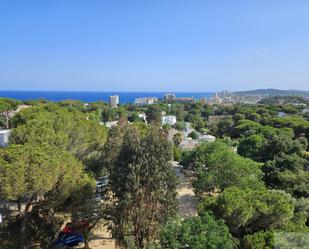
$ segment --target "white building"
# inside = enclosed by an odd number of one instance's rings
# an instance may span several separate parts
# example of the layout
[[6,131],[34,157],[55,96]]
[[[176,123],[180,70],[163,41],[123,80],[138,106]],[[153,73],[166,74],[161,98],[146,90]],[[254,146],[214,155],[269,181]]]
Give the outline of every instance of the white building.
[[189,151],[194,149],[195,148],[199,145],[199,142],[196,140],[191,139],[193,138],[188,137],[181,141],[181,142],[179,146],[179,147],[181,150],[185,150]]
[[164,100],[167,101],[173,101],[176,97],[176,95],[171,93],[168,93],[164,95]]
[[284,112],[278,112],[278,117],[286,117],[288,115]]
[[138,117],[144,120],[145,123],[147,123],[146,114],[144,113],[138,113]]
[[205,134],[203,136],[202,134],[199,138],[200,141],[214,142],[216,139],[216,137],[211,135]]
[[217,93],[216,94],[216,95],[211,98],[210,103],[213,104],[221,104],[222,103],[222,99],[219,97]]
[[177,120],[176,121],[176,116],[171,115],[167,116],[163,116],[162,119],[162,125],[168,124],[166,125],[171,125],[171,126],[176,124]]
[[115,126],[117,126],[118,122],[119,121],[109,121],[111,122],[106,122],[105,125],[107,128],[111,128]]
[[197,130],[193,129],[194,128],[185,128],[183,131],[184,136],[186,137],[191,133]]
[[150,105],[155,103],[159,100],[155,97],[147,97],[143,98],[139,98],[135,99],[134,103],[137,105],[141,106]]
[[3,147],[7,146],[8,144],[9,137],[11,130],[0,130],[0,146]]
[[204,96],[200,98],[201,105],[202,103],[203,105],[207,103],[207,101],[206,96],[205,98]]
[[307,109],[303,109],[302,112],[303,114],[308,113],[309,113],[309,108],[305,108]]
[[116,108],[119,103],[119,95],[113,95],[109,97],[109,101],[110,107],[115,108]]

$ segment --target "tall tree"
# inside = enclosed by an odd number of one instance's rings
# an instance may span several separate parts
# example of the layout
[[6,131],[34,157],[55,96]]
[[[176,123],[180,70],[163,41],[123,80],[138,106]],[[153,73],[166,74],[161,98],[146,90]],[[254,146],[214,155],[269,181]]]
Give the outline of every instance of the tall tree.
[[159,227],[167,218],[175,212],[175,196],[176,178],[169,162],[171,155],[171,148],[164,131],[157,127],[151,126],[144,135],[136,126],[127,125],[111,134],[110,140],[116,139],[111,145],[107,145],[104,155],[106,155],[105,162],[110,170],[110,175],[108,187],[112,195],[107,195],[111,205],[109,209],[110,220],[112,221],[113,229],[114,234],[123,242],[133,241],[136,247],[142,249],[152,242],[157,238]]

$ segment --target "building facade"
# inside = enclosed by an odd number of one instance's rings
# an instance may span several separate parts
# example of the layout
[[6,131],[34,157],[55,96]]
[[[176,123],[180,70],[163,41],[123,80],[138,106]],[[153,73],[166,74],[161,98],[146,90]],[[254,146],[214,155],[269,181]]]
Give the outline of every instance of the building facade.
[[155,103],[159,100],[155,97],[147,97],[143,98],[139,98],[135,99],[134,103],[137,105],[141,106],[150,105]]
[[176,97],[176,95],[171,93],[166,94],[164,96],[164,100],[169,102],[173,101]]
[[9,141],[9,137],[11,130],[0,130],[0,147],[3,147],[7,146]]
[[176,124],[177,121],[176,116],[170,115],[168,116],[163,116],[162,119],[162,125],[171,125],[171,126]]
[[109,103],[110,107],[115,108],[118,106],[119,102],[119,95],[113,95],[109,97]]

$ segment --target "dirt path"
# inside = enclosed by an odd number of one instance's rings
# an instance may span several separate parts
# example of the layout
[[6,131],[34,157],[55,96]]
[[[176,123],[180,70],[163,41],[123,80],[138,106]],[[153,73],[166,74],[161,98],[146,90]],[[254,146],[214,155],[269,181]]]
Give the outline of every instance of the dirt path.
[[110,234],[105,227],[101,227],[103,228],[98,228],[94,229],[94,232],[92,236],[91,234],[91,240],[89,244],[90,248],[95,249],[116,249],[118,248],[115,243],[115,240],[112,239]]
[[192,217],[197,215],[197,206],[199,202],[193,191],[193,188],[189,180],[181,171],[181,167],[178,162],[172,162],[172,164],[178,177],[179,183],[177,187],[178,197],[177,195],[178,205],[178,213],[181,218],[185,218]]

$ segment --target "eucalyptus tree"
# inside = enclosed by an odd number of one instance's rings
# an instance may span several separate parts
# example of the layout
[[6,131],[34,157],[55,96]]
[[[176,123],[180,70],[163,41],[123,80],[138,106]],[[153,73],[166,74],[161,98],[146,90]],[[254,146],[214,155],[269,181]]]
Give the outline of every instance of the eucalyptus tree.
[[111,133],[104,152],[104,164],[109,170],[109,178],[108,189],[110,193],[106,196],[110,204],[108,210],[108,216],[111,222],[113,233],[121,242],[127,245],[132,242],[137,248],[143,249],[154,241],[157,237],[160,226],[167,218],[175,213],[176,177],[169,162],[171,155],[171,146],[167,139],[167,135],[164,130],[154,126],[150,126],[147,130],[140,130],[138,126],[130,125],[123,125],[125,126],[115,128]]

